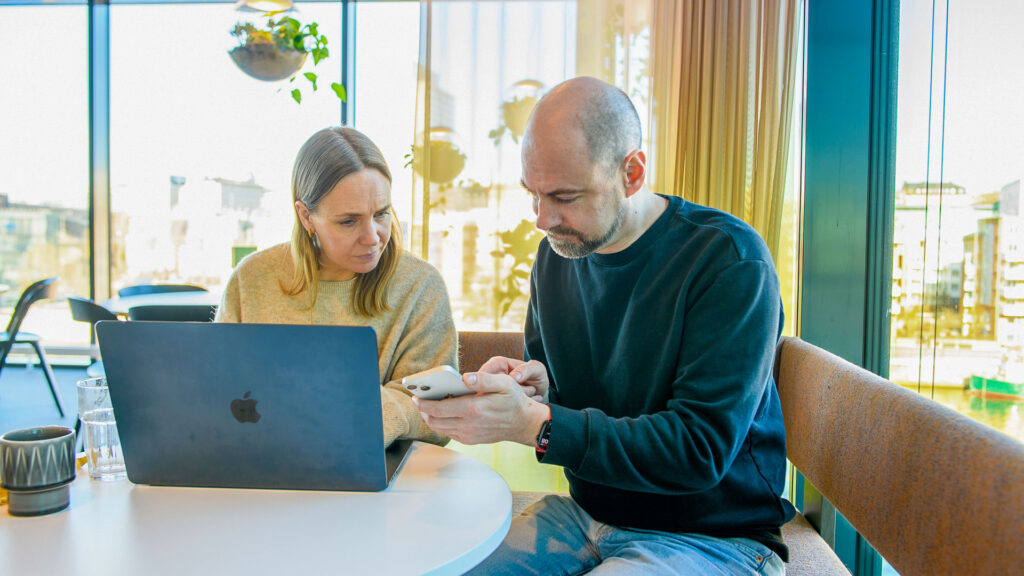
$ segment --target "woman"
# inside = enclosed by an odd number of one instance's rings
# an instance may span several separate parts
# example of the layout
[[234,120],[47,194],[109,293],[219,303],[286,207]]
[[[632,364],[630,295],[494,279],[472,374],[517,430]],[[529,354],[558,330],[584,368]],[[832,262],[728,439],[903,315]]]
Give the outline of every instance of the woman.
[[364,134],[345,126],[319,130],[300,149],[293,169],[292,190],[295,218],[291,241],[252,254],[239,263],[228,282],[215,320],[223,322],[357,325],[373,326],[377,335],[385,446],[402,436],[444,445],[447,439],[428,428],[399,382],[402,377],[445,363],[457,367],[457,338],[445,284],[435,267],[401,249],[401,230],[390,203],[391,174],[380,151]]

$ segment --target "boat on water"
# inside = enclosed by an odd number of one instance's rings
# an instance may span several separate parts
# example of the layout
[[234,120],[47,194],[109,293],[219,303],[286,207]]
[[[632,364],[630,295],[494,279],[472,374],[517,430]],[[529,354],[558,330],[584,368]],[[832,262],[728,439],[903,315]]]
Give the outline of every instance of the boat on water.
[[981,376],[971,375],[968,384],[969,391],[992,397],[1004,397],[1010,399],[1015,399],[1024,400],[1024,383],[1017,383],[1009,382],[993,378],[988,378]]
[[1018,400],[1024,400],[1024,354],[1019,346],[1005,349],[997,374],[993,376],[971,375],[966,386],[968,391],[978,393],[988,397],[1004,398]]

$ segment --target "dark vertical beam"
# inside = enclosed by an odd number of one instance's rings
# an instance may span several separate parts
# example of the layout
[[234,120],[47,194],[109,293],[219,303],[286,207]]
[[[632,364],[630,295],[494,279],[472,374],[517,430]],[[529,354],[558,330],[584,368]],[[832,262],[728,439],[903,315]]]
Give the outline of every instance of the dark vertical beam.
[[[808,7],[808,47],[807,52],[804,207],[800,337],[885,377],[888,373],[894,188],[895,120],[899,0],[812,0]],[[820,530],[855,576],[880,575],[881,558],[832,505],[822,498]]]
[[894,212],[898,56],[899,50],[899,0],[876,0],[873,5],[871,95],[871,103],[868,196],[867,262],[866,271],[867,305],[865,311],[865,337],[864,368],[884,377],[889,377],[891,315],[892,263]]
[[341,103],[340,118],[340,125],[353,126],[355,122],[355,67],[356,45],[356,2],[352,0],[341,0],[341,28],[342,32],[340,60],[341,64],[341,84],[345,87],[347,99]]
[[111,271],[110,186],[109,176],[110,160],[110,79],[109,7],[108,0],[89,0],[89,27],[88,50],[89,74],[89,161],[90,179],[89,194],[90,290],[92,298],[102,300],[111,296]]
[[804,216],[801,337],[858,365],[863,365],[866,303],[867,240],[870,131],[871,17],[871,0],[816,0],[809,3],[808,28]]

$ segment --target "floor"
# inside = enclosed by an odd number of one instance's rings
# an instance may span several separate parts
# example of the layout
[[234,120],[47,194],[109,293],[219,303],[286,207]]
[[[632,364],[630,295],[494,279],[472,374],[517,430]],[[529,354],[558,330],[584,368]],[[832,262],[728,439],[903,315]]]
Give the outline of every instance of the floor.
[[86,377],[85,368],[53,368],[54,373],[65,409],[65,416],[61,418],[49,390],[43,370],[37,366],[5,365],[0,374],[0,434],[12,430],[23,428],[48,425],[60,425],[73,428],[77,417],[77,394],[76,383]]

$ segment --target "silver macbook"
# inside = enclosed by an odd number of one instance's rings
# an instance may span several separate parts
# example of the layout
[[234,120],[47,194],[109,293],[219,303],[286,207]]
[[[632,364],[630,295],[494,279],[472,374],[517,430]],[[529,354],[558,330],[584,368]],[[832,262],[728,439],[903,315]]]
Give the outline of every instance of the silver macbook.
[[208,487],[375,491],[387,488],[408,452],[410,441],[400,441],[384,450],[376,338],[372,327],[167,322],[105,321],[97,323],[97,334],[129,480],[141,484]]

